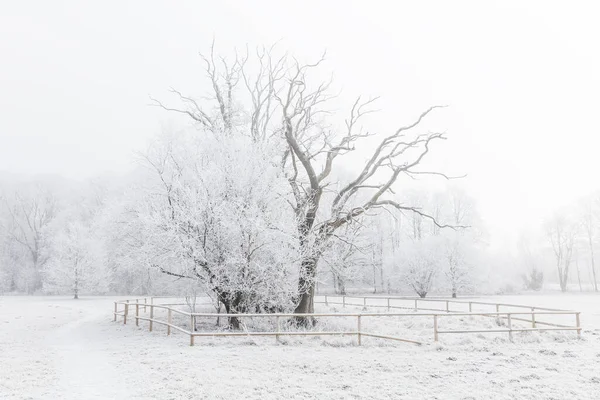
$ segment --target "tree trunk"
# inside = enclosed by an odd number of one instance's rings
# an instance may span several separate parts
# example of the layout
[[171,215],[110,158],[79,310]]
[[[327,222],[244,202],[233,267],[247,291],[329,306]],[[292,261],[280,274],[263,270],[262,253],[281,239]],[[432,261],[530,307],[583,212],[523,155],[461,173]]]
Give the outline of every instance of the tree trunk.
[[[297,314],[314,313],[314,299],[316,282],[317,264],[320,255],[317,250],[317,253],[310,256],[304,256],[301,262],[300,269],[300,274],[298,282],[298,290],[301,298],[293,312]],[[300,234],[300,249],[305,254],[311,254],[315,249],[320,249],[323,242],[317,239],[313,244],[314,250],[306,239],[315,221],[316,215],[318,208],[321,192],[321,188],[313,188],[314,192],[313,207],[307,211],[304,221],[297,227]],[[296,322],[301,325],[315,324],[314,318],[301,317],[296,317]]]
[[559,279],[560,283],[561,292],[567,292],[567,276],[559,275]]
[[[294,312],[297,313],[314,313],[314,285],[311,285],[305,292],[301,294],[299,303],[296,308]],[[303,318],[302,316],[298,318]]]
[[[227,314],[238,314],[245,313],[247,310],[242,306],[243,300],[243,296],[241,293],[237,293],[234,295],[227,293],[222,293],[217,296],[221,299],[221,302],[224,306]],[[235,330],[239,330],[241,325],[239,317],[228,317],[228,324],[229,328]]]
[[348,294],[346,292],[345,280],[340,280],[340,289],[339,294],[344,295]]
[[567,277],[563,270],[561,269],[560,264],[560,259],[557,263],[557,265],[558,275],[561,292],[566,292],[567,290]]
[[229,325],[231,329],[235,330],[239,330],[240,328],[240,322],[238,318],[236,317],[229,317],[228,320]]
[[579,288],[581,293],[583,291],[582,287],[580,274],[580,270],[578,262],[578,258],[576,258],[576,262],[575,260],[576,265]]
[[338,276],[334,274],[334,281],[335,293],[338,294],[342,295],[346,295],[345,284],[345,279],[340,276]]
[[332,271],[333,284],[334,292],[335,294],[339,294],[338,283],[338,281],[335,272]]
[[377,294],[377,271],[375,262],[373,260],[373,293]]
[[[306,313],[310,314],[314,313],[314,300],[316,277],[316,268],[317,260],[314,258],[303,259],[301,266],[301,273],[299,279],[299,284],[300,300],[293,313],[302,314]],[[314,325],[315,323],[314,318],[309,317],[300,316],[296,318],[297,323],[301,325]]]
[[592,264],[592,270],[594,285],[594,289],[597,293],[598,291],[598,286],[597,282],[595,266],[594,261],[593,254],[592,256],[592,261],[591,266]]
[[594,289],[597,293],[598,291],[598,287],[596,275],[595,264],[594,257],[593,244],[592,240],[591,235],[588,237],[589,241],[590,251],[591,265],[593,277]]
[[78,299],[79,283],[79,276],[78,272],[77,265],[75,265],[75,272],[74,291],[74,299]]

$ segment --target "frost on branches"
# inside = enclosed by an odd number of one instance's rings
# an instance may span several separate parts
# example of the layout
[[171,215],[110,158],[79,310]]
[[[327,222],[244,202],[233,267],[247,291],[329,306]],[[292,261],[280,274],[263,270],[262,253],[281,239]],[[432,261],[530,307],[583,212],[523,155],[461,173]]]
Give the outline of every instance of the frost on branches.
[[[143,232],[138,248],[150,264],[165,274],[180,278],[197,280],[216,296],[228,313],[292,310],[297,292],[298,267],[295,261],[299,259],[294,214],[287,205],[287,183],[280,170],[272,161],[271,148],[242,137],[191,136],[179,133],[176,137],[165,137],[150,150],[144,158],[154,182],[134,209]],[[239,325],[239,321],[232,317],[229,324],[236,329]]]
[[347,295],[347,283],[358,279],[363,271],[369,268],[371,245],[371,241],[361,232],[363,225],[359,222],[348,224],[338,232],[335,236],[329,243],[320,260],[328,266],[331,272],[335,293],[343,295]]
[[[180,104],[174,107],[156,100],[154,104],[168,111],[184,115],[192,121],[203,136],[248,138],[256,143],[268,143],[277,148],[279,167],[287,177],[286,201],[295,216],[294,226],[297,233],[301,256],[298,278],[299,299],[296,303],[295,313],[313,313],[318,263],[328,245],[346,224],[384,208],[399,212],[416,213],[437,224],[434,218],[410,204],[399,203],[391,198],[399,176],[413,178],[425,175],[434,175],[451,178],[443,174],[422,169],[420,165],[435,144],[446,139],[445,133],[430,126],[436,121],[429,121],[442,106],[430,106],[407,121],[396,121],[387,128],[369,130],[363,125],[374,111],[375,98],[365,99],[357,98],[343,115],[333,112],[331,81],[319,81],[317,77],[324,57],[311,64],[301,64],[297,59],[284,55],[278,58],[273,47],[235,55],[234,59],[214,55],[214,43],[208,55],[202,56],[205,66],[205,73],[213,90],[209,97],[192,97],[172,89]],[[349,180],[342,182],[336,181],[337,172],[352,161],[357,164]],[[298,322],[309,323],[307,318],[297,318]],[[278,212],[288,213],[279,207]],[[362,154],[354,153],[358,148]]]
[[108,291],[110,273],[105,269],[101,242],[93,233],[93,228],[77,220],[68,223],[58,232],[53,235],[51,246],[51,254],[44,268],[44,291],[48,293],[71,293],[77,300],[81,292],[101,294]]
[[473,265],[468,258],[469,251],[473,248],[463,241],[461,241],[459,234],[454,237],[446,239],[444,251],[445,265],[445,269],[444,274],[449,284],[452,298],[456,298],[458,293],[472,289],[473,278]]
[[429,237],[420,241],[416,241],[409,247],[408,247],[401,258],[403,266],[405,283],[413,289],[419,297],[425,298],[432,289],[435,279],[441,268],[442,259],[441,248],[442,243],[439,237]]
[[11,194],[0,193],[0,233],[4,238],[3,243],[3,264],[10,266],[3,272],[11,282],[7,285],[9,290],[13,291],[19,286],[31,295],[42,287],[42,270],[46,259],[45,250],[47,245],[46,241],[48,230],[58,212],[57,200],[52,193],[40,184],[29,187],[19,188]]

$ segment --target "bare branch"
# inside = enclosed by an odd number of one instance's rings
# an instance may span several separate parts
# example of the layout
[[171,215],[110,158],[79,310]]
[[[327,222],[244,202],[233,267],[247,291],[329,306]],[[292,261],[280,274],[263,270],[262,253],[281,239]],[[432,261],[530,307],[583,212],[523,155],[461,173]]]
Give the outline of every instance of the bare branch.
[[373,204],[374,207],[381,206],[391,206],[399,210],[404,211],[408,211],[412,212],[432,221],[434,225],[441,229],[444,228],[449,228],[454,230],[459,229],[465,229],[471,226],[459,225],[454,225],[442,224],[437,221],[434,217],[422,211],[416,207],[404,206],[394,201],[390,200],[382,200]]

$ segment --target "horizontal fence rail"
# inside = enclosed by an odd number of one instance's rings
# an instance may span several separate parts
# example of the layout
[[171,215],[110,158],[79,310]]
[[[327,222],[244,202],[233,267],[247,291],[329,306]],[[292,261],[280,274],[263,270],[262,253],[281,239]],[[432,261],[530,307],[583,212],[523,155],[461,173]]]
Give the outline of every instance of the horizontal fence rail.
[[[244,336],[274,336],[278,343],[281,336],[356,336],[358,345],[362,345],[362,337],[370,337],[416,344],[420,345],[422,342],[394,336],[364,331],[361,326],[363,318],[384,317],[388,318],[395,317],[433,318],[433,341],[437,342],[440,334],[497,333],[507,333],[511,342],[515,332],[550,331],[576,331],[579,338],[581,334],[580,312],[522,305],[448,299],[429,299],[405,297],[323,295],[316,297],[315,302],[320,304],[362,307],[387,308],[388,312],[373,313],[357,312],[337,312],[300,314],[294,313],[218,313],[186,312],[173,306],[188,306],[188,303],[168,303],[155,304],[155,299],[174,299],[174,297],[156,296],[140,299],[114,301],[113,321],[122,318],[125,325],[132,315],[138,327],[140,321],[147,321],[149,331],[153,331],[154,323],[167,327],[167,336],[174,330],[189,336],[191,347],[195,337]],[[249,318],[274,319],[275,331],[224,331],[198,332],[196,328],[198,318],[236,318],[240,321]],[[281,320],[299,317],[321,318],[325,317],[340,318],[356,318],[356,330],[340,330],[328,331],[306,330],[287,331],[281,329]],[[439,320],[443,318],[462,317],[472,317],[477,316],[495,318],[498,322],[505,319],[507,328],[481,329],[439,329]],[[563,316],[570,315],[575,317],[575,325],[558,324],[539,320],[545,316]],[[173,321],[174,316],[189,321],[189,329],[184,328]],[[473,306],[493,307],[493,311],[473,312]],[[513,326],[513,321],[525,322],[531,324],[531,328],[517,327]],[[166,320],[157,319],[156,310],[166,310]],[[528,309],[528,311],[505,311],[500,308]],[[391,312],[392,309],[412,310],[412,312]],[[440,303],[442,308],[431,308],[433,303]],[[214,303],[195,303],[194,305],[214,305]],[[457,305],[465,309],[468,305],[467,310],[461,310]]]
[[[566,328],[563,330],[570,330],[579,326],[579,322],[576,326],[554,323],[545,321],[541,321],[535,317],[545,311],[549,315],[573,314],[576,315],[576,320],[579,320],[579,312],[571,310],[566,310],[543,307],[535,307],[515,304],[460,300],[443,298],[419,298],[409,297],[357,296],[335,295],[322,295],[323,301],[316,300],[315,303],[320,303],[328,305],[333,304],[342,305],[343,307],[350,306],[366,307],[373,308],[402,309],[410,309],[415,312],[424,311],[441,311],[457,315],[461,311],[449,305],[459,305],[468,306],[469,315],[494,316],[488,313],[483,314],[473,312],[473,306],[493,306],[496,313],[501,313],[500,319],[508,319],[505,312],[501,312],[501,308],[519,308],[531,310],[531,312],[522,313],[510,312],[511,315],[527,315],[532,316],[528,319],[522,318],[512,318],[513,321],[527,322],[532,324],[532,328],[536,328],[539,325],[550,326],[558,328]],[[424,304],[441,303],[443,308],[430,308],[421,306]],[[391,304],[392,301],[399,301],[410,302],[410,305],[405,305]],[[358,304],[355,300],[359,300]]]

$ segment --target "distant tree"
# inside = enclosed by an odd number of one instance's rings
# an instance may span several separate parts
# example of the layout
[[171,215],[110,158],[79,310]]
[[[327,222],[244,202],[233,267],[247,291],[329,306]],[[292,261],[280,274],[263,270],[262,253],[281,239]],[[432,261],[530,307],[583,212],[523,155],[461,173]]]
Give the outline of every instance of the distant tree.
[[473,281],[472,270],[472,266],[465,257],[466,249],[463,248],[464,244],[455,238],[446,241],[444,258],[446,265],[444,271],[445,276],[450,284],[451,294],[452,298],[456,298],[459,292],[471,287]]
[[[111,292],[125,294],[150,295],[174,294],[177,290],[180,283],[154,269],[148,255],[155,254],[149,250],[145,252],[141,251],[145,243],[151,247],[151,241],[145,237],[148,235],[147,229],[137,216],[137,207],[145,201],[145,192],[138,187],[134,186],[121,195],[115,196],[106,202],[101,211],[96,217],[96,226],[107,250],[105,257],[106,266],[113,278],[110,289]],[[146,176],[139,176],[137,182],[145,182]]]
[[45,235],[51,223],[57,215],[58,209],[56,199],[53,194],[38,184],[30,191],[17,191],[10,197],[4,195],[3,204],[8,217],[3,224],[8,240],[13,244],[9,246],[19,246],[28,254],[30,275],[27,280],[27,291],[31,294],[42,287],[41,271],[45,261],[45,252],[44,245]]
[[102,294],[108,291],[110,280],[110,273],[105,267],[103,257],[102,242],[93,233],[93,228],[79,221],[71,221],[53,236],[51,243],[51,251],[47,262],[44,267],[44,291],[51,293],[71,293],[77,300],[82,292],[87,293]]
[[441,239],[433,236],[415,242],[406,249],[401,257],[401,262],[403,266],[403,279],[406,284],[412,288],[419,297],[425,298],[432,289],[437,275],[441,271],[442,257],[440,250],[442,245]]
[[0,286],[2,291],[14,292],[27,285],[23,285],[27,279],[27,275],[24,270],[24,260],[29,258],[29,254],[25,252],[25,251],[21,245],[14,241],[2,230],[2,226],[0,224]]
[[346,295],[347,282],[352,281],[356,281],[369,264],[369,256],[372,245],[370,243],[369,239],[363,232],[363,226],[358,220],[353,223],[348,224],[337,232],[335,237],[328,244],[327,248],[322,255],[321,262],[325,263],[330,268],[333,278],[334,288],[335,292],[342,295]]
[[579,226],[564,214],[560,213],[556,213],[546,224],[546,231],[554,254],[560,287],[562,292],[568,291],[568,282],[570,266],[573,258],[573,251]]
[[599,213],[600,215],[600,200],[594,195],[590,195],[580,201],[579,206],[580,220],[583,233],[585,237],[586,244],[589,251],[594,289],[598,293],[598,286],[595,263],[594,243],[597,237],[598,231],[598,225],[600,222]]
[[531,268],[526,274],[523,274],[523,279],[526,289],[531,290],[540,291],[543,287],[544,277],[544,273],[540,270],[535,267]]
[[541,256],[538,251],[535,250],[536,244],[532,242],[530,234],[522,233],[518,239],[517,252],[517,259],[525,270],[525,272],[521,275],[526,289],[538,291],[542,289],[544,281],[544,274],[541,265]]
[[483,242],[482,238],[483,234],[482,223],[476,208],[475,202],[463,189],[456,186],[452,186],[446,192],[444,197],[448,198],[448,203],[445,209],[448,215],[446,219],[456,226],[465,226],[468,228],[462,230],[445,232],[444,237],[446,238],[445,251],[445,275],[450,285],[451,294],[453,298],[457,297],[458,292],[468,289],[472,286],[474,279],[474,269],[470,258],[474,251],[477,245]]

